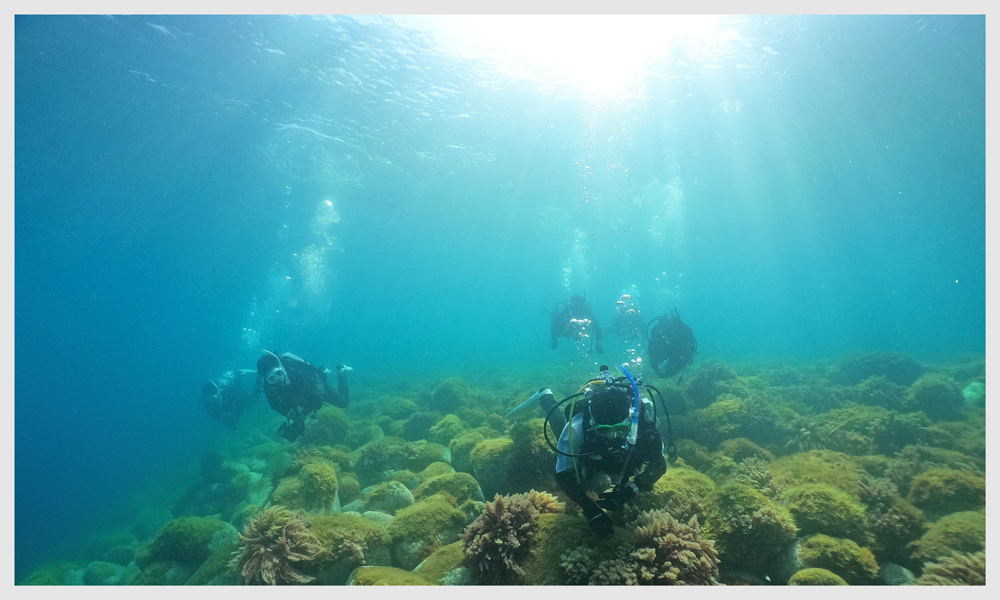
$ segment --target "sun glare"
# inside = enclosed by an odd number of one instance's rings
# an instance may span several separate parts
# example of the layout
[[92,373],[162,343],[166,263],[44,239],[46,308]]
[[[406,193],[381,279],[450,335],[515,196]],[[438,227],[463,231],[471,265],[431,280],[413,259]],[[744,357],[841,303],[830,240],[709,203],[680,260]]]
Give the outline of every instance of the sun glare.
[[627,97],[641,92],[642,73],[651,61],[660,61],[668,56],[671,45],[687,40],[704,45],[712,45],[720,36],[719,17],[712,15],[422,15],[396,18],[401,25],[429,32],[442,51],[468,58],[489,60],[498,70],[512,76],[558,86],[569,86],[586,95],[607,99]]

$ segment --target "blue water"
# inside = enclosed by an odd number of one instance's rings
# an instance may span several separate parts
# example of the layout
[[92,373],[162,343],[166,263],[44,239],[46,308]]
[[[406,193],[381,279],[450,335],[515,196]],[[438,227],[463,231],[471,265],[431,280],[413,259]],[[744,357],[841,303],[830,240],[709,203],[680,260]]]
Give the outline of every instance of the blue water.
[[[571,343],[550,350],[547,308],[584,291],[606,327],[620,294],[630,292],[650,317],[676,307],[698,337],[700,359],[835,360],[854,350],[903,352],[926,362],[985,352],[985,18],[981,16],[722,17],[716,27],[738,34],[719,46],[674,41],[669,55],[645,65],[630,96],[601,99],[561,81],[518,77],[486,57],[455,55],[431,36],[389,19],[143,16],[38,17],[15,19],[15,580],[95,531],[129,521],[145,499],[177,496],[213,441],[230,434],[201,411],[197,396],[203,381],[231,367],[251,368],[262,348],[292,351],[317,363],[353,365],[353,393],[375,378],[581,361]],[[610,338],[604,362],[623,354],[624,346]]]

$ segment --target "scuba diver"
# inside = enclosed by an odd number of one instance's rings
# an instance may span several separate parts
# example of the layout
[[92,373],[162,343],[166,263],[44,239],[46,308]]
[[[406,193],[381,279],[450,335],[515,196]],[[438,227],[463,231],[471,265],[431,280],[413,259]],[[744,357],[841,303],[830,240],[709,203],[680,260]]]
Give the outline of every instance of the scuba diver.
[[[697,352],[697,342],[690,327],[683,323],[675,307],[672,312],[655,318],[646,325],[645,336],[648,341],[647,354],[654,371],[660,378],[668,378],[674,376],[693,361],[693,357]],[[652,323],[656,323],[651,332],[649,328]]]
[[[543,427],[546,442],[556,453],[555,480],[567,496],[580,505],[593,531],[604,539],[614,533],[612,520],[605,511],[619,511],[641,491],[649,491],[667,469],[663,443],[657,427],[656,410],[651,398],[654,390],[659,397],[659,390],[634,379],[624,364],[618,367],[625,376],[614,378],[603,364],[600,376],[589,381],[575,394],[556,403],[550,388],[543,388],[522,404],[508,413],[507,417],[538,403],[547,414]],[[586,486],[600,485],[600,473],[612,477],[612,489],[602,489],[596,502],[587,495]],[[666,412],[668,437],[666,451],[671,463],[677,460],[676,447],[673,442],[669,418]],[[551,422],[553,431],[562,431],[555,446],[549,438],[548,426]],[[649,397],[643,399],[641,390]]]
[[[565,337],[577,340],[583,337],[590,337],[588,332],[592,330],[591,349],[596,348],[598,354],[603,354],[602,332],[591,306],[584,296],[573,295],[568,304],[560,301],[551,312],[551,347],[555,350],[558,346],[558,337]],[[560,305],[565,305],[560,311]]]
[[235,430],[243,413],[254,401],[255,397],[244,383],[244,375],[256,372],[252,370],[239,369],[227,371],[217,378],[208,381],[203,387],[201,393],[201,401],[207,413],[213,418],[230,429]]
[[343,364],[337,365],[338,390],[327,384],[327,375],[332,372],[322,366],[318,367],[293,354],[287,352],[281,355],[264,350],[265,354],[257,360],[257,390],[264,392],[271,408],[286,418],[276,433],[293,443],[304,431],[307,416],[315,423],[315,414],[325,402],[344,409],[349,401],[346,373],[354,369]]
[[621,295],[616,304],[615,314],[612,320],[612,329],[617,336],[623,341],[627,343],[636,340],[642,336],[643,332],[641,320],[641,309],[634,301],[632,296],[626,293]]

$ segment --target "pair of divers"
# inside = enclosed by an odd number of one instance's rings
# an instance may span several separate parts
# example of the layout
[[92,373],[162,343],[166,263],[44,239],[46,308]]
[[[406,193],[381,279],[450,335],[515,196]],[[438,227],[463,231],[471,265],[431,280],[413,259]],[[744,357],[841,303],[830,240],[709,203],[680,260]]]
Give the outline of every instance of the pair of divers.
[[[264,392],[270,408],[287,419],[280,426],[276,433],[292,443],[304,432],[307,420],[315,422],[315,414],[325,403],[346,409],[349,402],[349,391],[346,373],[354,369],[342,364],[336,366],[338,386],[335,390],[327,381],[328,375],[334,372],[322,366],[317,366],[289,352],[281,354],[264,350],[264,354],[258,359],[255,370],[240,369],[227,372],[220,377],[205,384],[202,390],[202,403],[209,415],[231,429],[235,429],[242,414],[251,404],[257,394]],[[256,374],[256,380],[252,392],[246,388],[244,377],[249,374]]]
[[[648,322],[642,332],[647,342],[647,355],[654,371],[660,378],[668,378],[678,374],[683,368],[691,363],[697,351],[697,342],[690,327],[683,323],[675,307],[671,312],[657,317]],[[558,336],[577,340],[590,337],[591,345],[589,350],[603,354],[603,333],[591,306],[584,296],[573,295],[568,303],[559,302],[551,312],[550,336],[552,349],[558,348]],[[615,316],[615,329],[623,339],[638,329],[636,321],[640,312],[629,295],[623,295],[618,302],[618,308],[627,308]]]

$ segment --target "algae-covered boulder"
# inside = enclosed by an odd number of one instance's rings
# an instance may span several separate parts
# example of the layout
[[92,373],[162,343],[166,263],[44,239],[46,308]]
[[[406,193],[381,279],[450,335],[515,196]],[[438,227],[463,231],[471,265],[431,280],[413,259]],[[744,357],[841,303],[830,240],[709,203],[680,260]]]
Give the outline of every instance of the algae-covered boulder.
[[466,516],[458,507],[454,499],[443,494],[435,494],[397,512],[388,530],[392,537],[392,551],[393,565],[400,568],[411,570],[438,548],[456,541],[468,523]]
[[390,481],[376,485],[369,489],[364,496],[360,512],[369,511],[382,511],[393,515],[398,511],[414,504],[414,496],[403,484],[397,481]]
[[717,488],[708,499],[709,508],[707,516],[704,537],[715,540],[715,547],[723,564],[729,567],[740,565],[754,571],[768,562],[795,540],[796,530],[794,521],[789,511],[757,490],[737,483],[730,483]]
[[865,509],[847,493],[827,484],[811,483],[793,487],[785,491],[780,498],[792,515],[802,536],[821,533],[835,537],[851,539],[857,543],[867,546],[871,543],[870,537],[866,530]]
[[44,564],[38,567],[22,580],[18,582],[18,585],[71,585],[69,574],[80,571],[80,566],[72,562],[61,560]]
[[451,463],[451,453],[449,447],[439,444],[420,440],[412,444],[412,453],[403,465],[408,469],[418,473],[433,463],[438,462]]
[[851,540],[831,537],[818,533],[802,540],[799,549],[799,555],[805,567],[826,569],[840,576],[850,585],[871,585],[877,582],[879,568],[874,556],[868,549],[859,546]]
[[188,564],[196,568],[211,555],[210,544],[217,533],[226,531],[231,526],[217,518],[182,517],[170,521],[162,527],[153,540],[142,546],[136,553],[135,562],[143,569],[155,562],[174,561]]
[[462,405],[469,405],[473,403],[473,389],[460,377],[451,377],[440,383],[432,392],[430,398],[430,405],[436,410],[444,412],[453,412]]
[[797,572],[788,580],[788,584],[793,586],[802,585],[816,586],[817,585],[849,585],[846,581],[836,574],[826,569],[818,568],[806,568]]
[[460,540],[450,544],[440,547],[415,567],[413,571],[431,583],[439,584],[455,570],[461,568],[464,557],[464,542]]
[[919,562],[936,562],[954,552],[974,553],[985,549],[986,533],[986,525],[985,510],[957,512],[943,517],[931,525],[919,540],[913,543],[913,559]]
[[461,420],[456,415],[448,414],[443,417],[440,421],[430,428],[428,441],[444,445],[449,445],[452,439],[460,436],[467,431]]
[[414,493],[414,497],[418,500],[428,497],[441,491],[445,491],[453,496],[459,504],[469,500],[480,502],[485,502],[484,496],[476,479],[467,473],[446,473],[426,480]]
[[314,562],[316,583],[323,585],[345,585],[351,572],[358,567],[367,565],[388,566],[392,564],[390,544],[391,538],[387,528],[375,522],[356,514],[342,514],[316,515],[310,516],[311,532],[319,541],[325,551]]
[[862,477],[866,474],[864,470],[855,459],[845,453],[828,450],[812,450],[807,452],[781,457],[770,463],[769,468],[775,479],[781,486],[790,487],[807,483],[822,483],[831,485],[850,494],[855,493]]
[[915,506],[932,515],[943,515],[956,512],[976,510],[985,506],[986,492],[985,478],[967,471],[945,468],[932,468],[916,476],[911,483],[907,499]]
[[611,539],[603,540],[594,534],[584,516],[564,513],[543,513],[538,516],[534,523],[534,530],[527,558],[521,566],[523,570],[523,582],[529,585],[567,585],[567,577],[576,577],[575,582],[586,582],[587,578],[571,572],[567,572],[567,562],[564,555],[575,549],[585,549],[591,558],[591,563],[596,564],[603,560],[613,558],[616,550],[632,540],[632,533],[617,527]]
[[469,432],[454,438],[450,441],[449,446],[452,457],[452,465],[455,470],[472,474],[473,472],[471,456],[472,451],[476,445],[486,439],[480,432]]
[[83,582],[87,585],[114,585],[118,583],[121,576],[124,571],[124,566],[102,561],[93,561],[86,566],[83,573]]
[[514,443],[509,437],[487,439],[476,445],[472,451],[471,458],[473,473],[480,485],[484,496],[488,498],[498,494],[504,494],[509,492],[510,484],[508,480],[508,463],[514,451]]
[[905,354],[890,352],[872,352],[870,353],[855,353],[842,360],[831,373],[830,377],[836,383],[843,385],[854,385],[873,376],[884,376],[888,381],[900,385],[909,386],[920,376],[923,371],[922,367],[914,360]]
[[272,495],[274,503],[293,509],[301,508],[309,512],[326,513],[340,508],[338,496],[338,482],[334,468],[326,462],[312,462],[302,467],[296,476],[282,479]]
[[716,487],[714,482],[707,476],[690,468],[675,468],[671,467],[654,484],[652,490],[638,494],[632,502],[637,510],[667,509],[674,518],[686,523],[693,516],[697,516],[700,523],[705,523],[706,515],[705,501]]
[[910,387],[907,394],[906,403],[910,411],[920,410],[934,421],[958,419],[965,404],[965,399],[962,393],[962,388],[950,377],[937,373],[929,373],[916,380]]
[[411,571],[385,566],[364,566],[358,568],[349,575],[345,585],[356,586],[400,586],[433,585],[418,574]]
[[455,473],[456,471],[451,465],[445,462],[434,462],[429,465],[418,474],[418,483],[416,487],[432,478],[447,474]]

